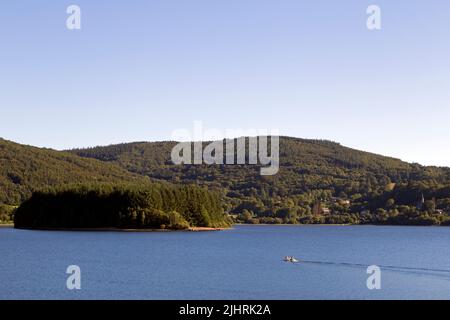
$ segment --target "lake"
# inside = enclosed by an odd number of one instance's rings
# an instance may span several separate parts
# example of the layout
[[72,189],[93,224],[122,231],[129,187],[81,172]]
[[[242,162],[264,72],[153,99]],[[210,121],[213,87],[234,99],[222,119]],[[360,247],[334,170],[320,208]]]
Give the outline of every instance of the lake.
[[[212,232],[74,232],[17,230],[10,228],[0,228],[0,299],[450,299],[450,228],[435,227],[347,226],[246,226],[240,225],[231,230]],[[81,270],[81,290],[68,290],[66,286],[66,268],[70,265],[78,265]],[[366,285],[368,265],[378,265],[381,270],[381,290],[369,290]],[[290,254],[307,261],[295,264],[283,262],[282,257]]]

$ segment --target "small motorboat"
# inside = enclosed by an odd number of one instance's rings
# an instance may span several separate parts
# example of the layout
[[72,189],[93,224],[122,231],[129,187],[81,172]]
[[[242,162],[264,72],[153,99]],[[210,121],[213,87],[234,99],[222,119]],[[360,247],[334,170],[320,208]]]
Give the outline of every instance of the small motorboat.
[[300,261],[293,256],[285,256],[283,259],[283,261],[287,262],[296,263]]

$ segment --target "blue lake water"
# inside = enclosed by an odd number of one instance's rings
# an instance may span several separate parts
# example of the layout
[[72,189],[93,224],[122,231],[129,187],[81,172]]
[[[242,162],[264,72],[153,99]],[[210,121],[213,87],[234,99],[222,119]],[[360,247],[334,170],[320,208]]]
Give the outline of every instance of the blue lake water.
[[[332,226],[236,226],[231,230],[211,232],[57,232],[17,230],[9,228],[0,228],[0,299],[450,299],[450,228],[424,227]],[[66,285],[66,268],[70,265],[78,265],[81,269],[81,290],[67,290]],[[366,285],[368,265],[378,265],[381,269],[381,290],[369,290]],[[284,255],[292,255],[310,262],[293,264],[280,261]]]

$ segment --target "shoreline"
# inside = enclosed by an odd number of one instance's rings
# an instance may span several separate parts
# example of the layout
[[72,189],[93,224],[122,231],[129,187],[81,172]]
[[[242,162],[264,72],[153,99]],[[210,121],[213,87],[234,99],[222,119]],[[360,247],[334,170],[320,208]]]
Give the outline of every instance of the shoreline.
[[12,223],[7,223],[5,224],[0,224],[0,228],[13,228],[14,226],[14,224]]
[[232,225],[253,226],[295,226],[299,227],[308,226],[337,226],[335,227],[342,226],[364,226],[385,227],[440,227],[445,228],[450,226],[444,225],[426,225],[404,224],[252,224],[240,223],[236,223]]
[[232,225],[254,226],[353,226],[362,225],[360,224],[289,224],[285,223],[281,224],[259,223],[260,224],[242,223],[236,223]]
[[15,228],[13,224],[3,226],[13,228],[20,230],[45,231],[64,231],[87,232],[199,232],[218,231],[229,230],[233,227],[222,228],[204,227],[190,227],[186,229],[179,229],[181,230],[173,229],[151,229],[145,228],[147,229],[119,228],[108,227],[102,228],[49,228],[51,227],[43,228]]
[[212,227],[190,227],[186,229],[144,229],[122,228],[114,228],[110,227],[100,228],[49,228],[51,227],[43,228],[15,228],[13,224],[0,224],[0,228],[14,228],[19,230],[50,231],[64,231],[87,232],[201,232],[224,231],[234,229],[234,226],[247,226],[256,227],[260,226],[299,227],[309,227],[313,226],[318,227],[326,227],[324,226],[337,227],[362,226],[387,227],[447,227],[449,226],[435,225],[395,225],[373,224],[254,224],[236,223],[229,227],[220,227],[216,228]]
[[218,228],[208,227],[191,227],[187,229],[187,231],[191,231],[195,232],[202,231],[220,231],[229,230],[233,229],[232,225],[231,227],[222,227]]

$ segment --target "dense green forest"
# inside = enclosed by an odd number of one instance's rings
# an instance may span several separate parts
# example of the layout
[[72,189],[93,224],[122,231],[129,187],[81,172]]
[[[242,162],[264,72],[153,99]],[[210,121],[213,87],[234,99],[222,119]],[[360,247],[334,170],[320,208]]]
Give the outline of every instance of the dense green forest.
[[17,209],[14,216],[14,223],[16,228],[138,228],[173,229],[186,229],[190,227],[225,227],[229,225],[230,219],[223,211],[220,200],[217,194],[212,193],[201,187],[185,185],[176,187],[168,184],[150,184],[146,186],[107,184],[96,184],[94,185],[77,185],[54,188],[43,191],[36,192]]
[[61,185],[73,183],[102,182],[118,183],[123,182],[148,182],[149,179],[132,173],[113,164],[91,159],[82,158],[69,153],[27,146],[0,139],[0,204],[18,205],[31,196],[32,192],[45,187]]
[[157,142],[151,143],[141,142],[84,149],[70,150],[73,154],[116,164],[131,172],[150,177],[154,180],[161,180],[176,183],[194,183],[222,193],[226,209],[237,221],[252,223],[367,223],[390,224],[447,224],[450,210],[450,168],[428,167],[345,147],[336,142],[280,137],[280,172],[274,176],[260,176],[259,166],[249,165],[173,165],[169,154],[177,142]]
[[8,205],[2,204],[0,204],[0,224],[11,223],[13,220],[13,216],[16,208],[17,207]]
[[2,222],[13,214],[13,207],[29,199],[32,193],[47,187],[58,187],[70,184],[105,183],[117,185],[129,182],[144,190],[153,182],[178,185],[197,185],[217,194],[222,202],[222,207],[236,222],[255,223],[323,223],[448,225],[450,213],[450,168],[430,167],[407,163],[397,159],[351,149],[334,142],[280,137],[280,170],[275,176],[260,176],[260,165],[175,165],[171,162],[170,153],[177,142],[140,142],[66,151],[57,151],[26,146],[0,139],[0,213]]

